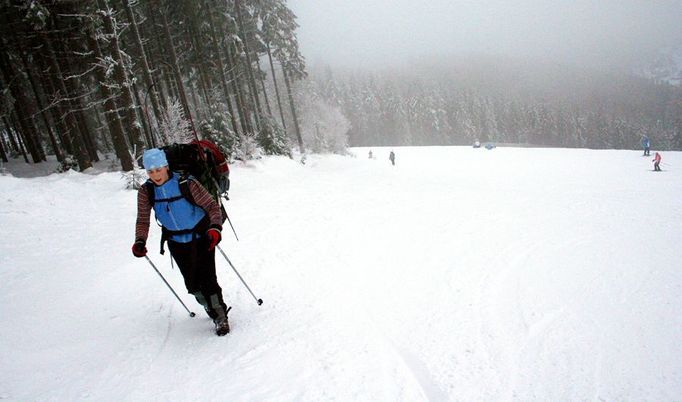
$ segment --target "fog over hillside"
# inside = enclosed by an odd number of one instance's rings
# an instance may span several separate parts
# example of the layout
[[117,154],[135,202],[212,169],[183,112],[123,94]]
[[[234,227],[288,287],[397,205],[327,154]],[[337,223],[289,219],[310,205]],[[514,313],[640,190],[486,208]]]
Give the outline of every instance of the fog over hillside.
[[416,62],[411,65],[388,66],[381,68],[310,68],[310,76],[315,85],[305,90],[315,93],[326,102],[339,110],[350,121],[349,144],[353,146],[394,145],[453,145],[472,144],[475,140],[544,146],[631,149],[638,148],[641,136],[647,133],[659,149],[682,149],[682,88],[666,82],[623,72],[607,71],[578,66],[499,56],[479,56],[469,55],[461,58],[447,57]]
[[289,4],[298,17],[300,46],[309,62],[314,88],[306,88],[340,111],[350,122],[349,145],[440,145],[467,144],[476,140],[549,146],[632,149],[638,147],[641,136],[647,133],[661,149],[682,149],[682,91],[679,86],[679,45],[682,41],[682,2],[606,1],[599,2],[503,1],[469,2],[436,0],[427,4],[400,1],[310,3],[300,0],[292,0]]
[[559,2],[550,0],[526,0],[514,1],[492,0],[476,2],[465,1],[435,0],[425,3],[418,3],[407,0],[347,1],[322,0],[314,2],[303,0],[289,0],[288,4],[297,16],[300,27],[298,35],[302,51],[311,63],[328,63],[337,67],[384,66],[434,57],[455,56],[470,53],[507,56],[563,63],[570,63],[604,69],[626,70],[658,54],[661,49],[679,44],[682,40],[682,30],[679,23],[682,18],[682,1],[605,0],[597,2],[584,0]]

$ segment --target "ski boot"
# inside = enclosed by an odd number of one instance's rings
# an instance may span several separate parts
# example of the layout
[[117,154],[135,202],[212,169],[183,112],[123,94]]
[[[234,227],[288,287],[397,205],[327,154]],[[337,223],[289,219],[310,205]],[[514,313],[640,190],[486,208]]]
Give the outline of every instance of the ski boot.
[[229,333],[230,329],[228,321],[227,313],[230,311],[231,307],[226,310],[221,306],[214,309],[214,311],[216,316],[213,320],[215,325],[216,335],[223,336]]

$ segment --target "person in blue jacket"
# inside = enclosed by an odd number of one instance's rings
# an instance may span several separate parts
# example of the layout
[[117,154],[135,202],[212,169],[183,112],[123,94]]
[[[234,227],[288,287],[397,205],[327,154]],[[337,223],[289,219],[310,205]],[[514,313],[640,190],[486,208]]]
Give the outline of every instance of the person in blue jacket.
[[642,136],[641,140],[641,144],[643,148],[644,152],[643,156],[650,156],[650,140],[649,138],[646,134]]
[[[150,223],[151,210],[154,210],[156,220],[162,227],[162,236],[161,249],[163,254],[163,244],[167,240],[171,255],[178,265],[187,289],[205,309],[207,313],[214,321],[216,334],[222,336],[229,332],[227,314],[229,310],[223,300],[222,290],[217,281],[215,263],[215,247],[220,242],[223,218],[220,207],[216,201],[199,182],[190,177],[181,179],[178,174],[170,171],[164,150],[156,148],[143,152],[143,163],[150,179],[138,191],[136,228],[132,254],[137,257],[144,257],[147,253],[146,244]],[[187,186],[189,195],[186,199],[180,186]],[[192,201],[188,200],[191,195]]]

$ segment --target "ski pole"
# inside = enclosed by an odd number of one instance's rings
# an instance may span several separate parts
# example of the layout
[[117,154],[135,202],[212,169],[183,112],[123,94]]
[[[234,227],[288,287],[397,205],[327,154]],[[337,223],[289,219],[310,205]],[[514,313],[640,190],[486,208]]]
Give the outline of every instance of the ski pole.
[[229,224],[230,225],[233,232],[237,241],[239,241],[239,240],[234,227],[229,217],[226,212],[226,217]]
[[216,247],[220,252],[234,271],[241,281],[257,302],[258,305],[262,305],[263,302],[262,299],[257,298],[246,283],[234,266],[229,259],[220,246],[216,246]]
[[152,267],[161,278],[167,286],[186,310],[189,313],[190,317],[194,317],[195,313],[190,311],[170,285],[156,267],[148,256],[145,255],[145,257]]
[[[222,209],[225,213],[225,216],[234,234],[237,241],[239,241],[239,240],[234,227],[223,205]],[[224,194],[218,194],[218,199],[220,199],[220,197],[224,197],[227,201],[230,198],[227,198],[226,193],[222,193]],[[213,182],[216,187],[216,188],[220,189],[221,188],[217,181],[213,178]],[[219,200],[219,205],[221,205],[222,206],[220,201]]]

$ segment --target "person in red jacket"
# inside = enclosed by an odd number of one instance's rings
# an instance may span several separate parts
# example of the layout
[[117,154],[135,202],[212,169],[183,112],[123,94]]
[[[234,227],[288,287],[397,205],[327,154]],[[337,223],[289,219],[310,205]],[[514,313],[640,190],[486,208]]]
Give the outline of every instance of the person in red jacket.
[[653,160],[654,164],[654,171],[661,171],[660,167],[661,157],[660,153],[658,152],[656,152]]

